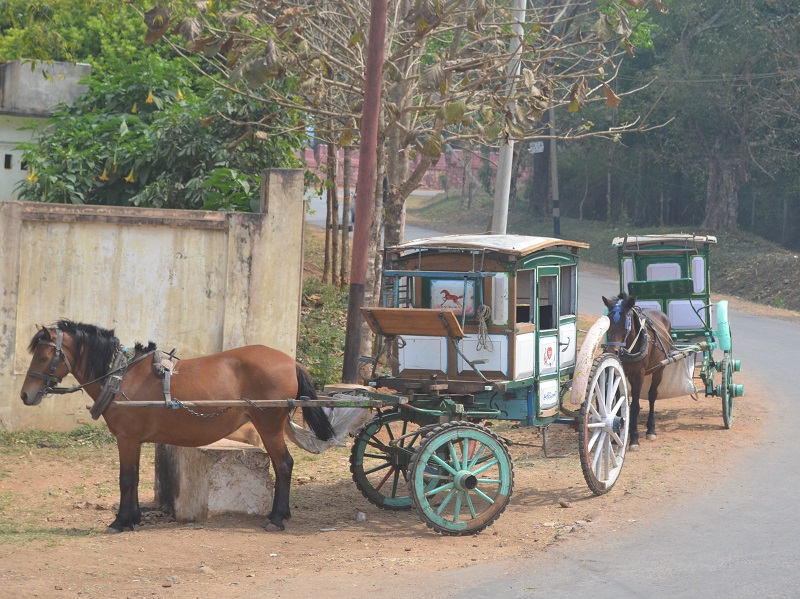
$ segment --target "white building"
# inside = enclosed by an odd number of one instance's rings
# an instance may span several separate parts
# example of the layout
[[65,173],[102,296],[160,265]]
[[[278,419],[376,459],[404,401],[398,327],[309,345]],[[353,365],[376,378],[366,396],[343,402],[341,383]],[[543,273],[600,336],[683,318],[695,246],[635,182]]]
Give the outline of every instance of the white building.
[[20,142],[33,140],[35,131],[19,129],[35,124],[44,124],[51,116],[56,105],[62,102],[71,103],[88,88],[79,82],[91,73],[91,65],[56,62],[38,62],[22,59],[0,64],[0,201],[16,199],[15,189],[18,183],[27,177],[28,173],[21,161],[22,153],[13,149]]

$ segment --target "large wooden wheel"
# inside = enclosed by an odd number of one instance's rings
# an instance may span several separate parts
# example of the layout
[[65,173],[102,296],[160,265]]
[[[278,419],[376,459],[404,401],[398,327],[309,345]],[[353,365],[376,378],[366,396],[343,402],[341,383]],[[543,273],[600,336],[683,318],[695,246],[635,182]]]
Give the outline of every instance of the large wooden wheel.
[[586,390],[585,399],[580,411],[579,426],[579,452],[584,477],[590,489],[597,495],[605,494],[613,487],[621,471],[626,453],[629,430],[630,401],[627,382],[620,360],[614,354],[602,354],[593,363]]
[[412,506],[408,491],[408,466],[413,452],[420,438],[419,426],[406,420],[398,411],[391,411],[379,415],[372,419],[356,434],[350,457],[350,468],[353,479],[360,491],[370,502],[382,509],[397,510],[407,510]]
[[409,468],[409,488],[412,503],[428,526],[445,535],[465,535],[476,534],[494,522],[506,508],[513,490],[513,464],[506,445],[501,439],[484,427],[469,422],[450,422],[431,429],[416,449]]

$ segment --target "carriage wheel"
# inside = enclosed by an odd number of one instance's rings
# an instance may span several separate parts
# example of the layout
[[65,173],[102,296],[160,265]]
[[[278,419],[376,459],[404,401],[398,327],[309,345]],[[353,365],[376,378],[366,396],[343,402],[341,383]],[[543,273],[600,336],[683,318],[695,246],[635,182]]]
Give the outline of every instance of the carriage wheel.
[[408,494],[408,465],[420,435],[418,426],[408,421],[396,410],[379,415],[370,421],[356,434],[350,457],[350,470],[354,481],[361,492],[370,502],[382,509],[397,510],[406,510],[411,508],[411,500]]
[[476,534],[494,522],[506,508],[513,490],[513,464],[506,445],[501,439],[484,427],[469,422],[449,422],[431,429],[416,449],[409,468],[409,489],[412,502],[427,525],[442,534],[455,536]]
[[733,365],[731,361],[731,355],[726,351],[721,363],[721,382],[719,388],[719,393],[722,403],[722,412],[725,429],[731,429],[733,422],[734,402],[735,390],[733,383]]
[[627,382],[620,360],[613,354],[603,354],[594,360],[579,420],[579,451],[582,469],[586,482],[594,494],[599,495],[607,493],[614,485],[622,468],[626,452],[629,430],[630,401]]

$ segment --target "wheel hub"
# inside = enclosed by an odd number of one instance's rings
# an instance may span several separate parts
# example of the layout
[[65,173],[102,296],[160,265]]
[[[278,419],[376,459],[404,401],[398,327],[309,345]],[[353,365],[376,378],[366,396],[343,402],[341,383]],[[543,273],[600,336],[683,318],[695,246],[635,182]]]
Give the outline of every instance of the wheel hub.
[[461,491],[468,491],[477,488],[478,484],[477,477],[468,470],[461,470],[454,476],[454,482],[457,489]]

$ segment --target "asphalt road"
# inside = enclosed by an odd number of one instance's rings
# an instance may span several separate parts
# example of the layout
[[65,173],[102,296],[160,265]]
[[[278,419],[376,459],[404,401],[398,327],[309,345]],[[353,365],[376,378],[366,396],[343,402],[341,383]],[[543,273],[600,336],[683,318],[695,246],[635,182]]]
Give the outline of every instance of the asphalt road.
[[[800,327],[798,323],[740,313],[732,309],[730,314],[735,357],[741,361],[751,384],[744,397],[735,399],[735,419],[743,419],[756,412],[763,420],[767,438],[738,454],[735,468],[709,488],[684,491],[674,507],[657,520],[640,522],[611,536],[594,537],[583,543],[559,545],[536,557],[440,573],[437,586],[450,579],[458,582],[449,596],[469,598],[625,599],[630,598],[768,599],[800,597],[800,538],[798,452],[800,443],[794,433],[800,422],[800,366],[797,361]],[[583,313],[602,315],[601,295],[611,296],[619,290],[616,280],[583,271],[580,276],[579,310]],[[409,228],[406,239],[441,233]]]
[[[537,558],[458,571],[458,581],[476,580],[451,597],[573,599],[580,596],[595,599],[656,598],[747,599],[800,598],[800,519],[797,515],[800,480],[798,472],[798,441],[793,431],[800,420],[800,372],[797,362],[800,324],[730,311],[735,358],[740,359],[751,383],[750,393],[735,401],[735,419],[743,419],[755,411],[763,418],[767,438],[739,455],[734,469],[709,489],[683,490],[683,498],[658,521],[638,524],[611,537],[593,538],[580,544],[558,545]],[[615,294],[617,282],[590,274],[581,274],[580,311],[599,314],[600,294]]]

